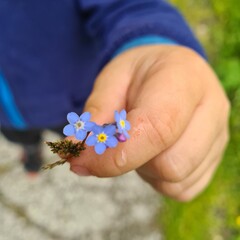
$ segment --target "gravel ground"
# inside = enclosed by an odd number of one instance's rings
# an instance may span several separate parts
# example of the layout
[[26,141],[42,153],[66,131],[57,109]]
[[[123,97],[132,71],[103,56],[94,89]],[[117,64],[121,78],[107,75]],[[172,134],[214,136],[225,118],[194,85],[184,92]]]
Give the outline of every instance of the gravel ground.
[[[109,179],[98,179],[94,177],[79,177],[69,172],[67,164],[56,168],[50,171],[43,171],[38,178],[32,179],[26,176],[18,160],[21,153],[19,146],[9,143],[0,134],[0,240],[111,240],[160,240],[161,238],[156,221],[160,200],[158,195],[144,182],[133,172],[120,177]],[[52,162],[56,159],[45,146],[44,153],[45,158]],[[52,140],[58,137],[47,131],[44,136],[46,140]]]

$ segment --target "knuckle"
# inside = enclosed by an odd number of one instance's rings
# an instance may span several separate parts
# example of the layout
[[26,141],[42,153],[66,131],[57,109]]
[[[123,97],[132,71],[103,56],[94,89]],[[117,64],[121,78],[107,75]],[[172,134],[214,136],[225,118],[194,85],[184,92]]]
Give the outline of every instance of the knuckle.
[[224,109],[227,114],[228,115],[229,115],[231,107],[231,104],[228,98],[226,97],[225,96],[225,100],[223,105]]
[[221,104],[220,115],[221,116],[219,122],[219,128],[223,129],[222,130],[222,134],[221,135],[223,146],[227,145],[227,144],[229,141],[230,136],[229,131],[229,121],[230,109],[231,107],[229,102],[227,98],[226,101],[225,99]]
[[170,114],[166,113],[162,114],[159,118],[159,113],[151,113],[151,115],[147,114],[145,115],[146,117],[147,126],[149,127],[148,132],[148,137],[153,138],[151,142],[154,141],[154,143],[158,145],[158,147],[163,146],[164,149],[168,147],[173,140],[174,138],[174,121]]
[[228,128],[224,133],[223,138],[223,142],[224,146],[227,145],[230,139],[230,134]]
[[152,187],[157,191],[160,193],[173,199],[180,202],[188,202],[192,201],[197,194],[185,192],[183,187],[182,184],[178,183],[179,184],[165,183],[157,181],[151,183]]
[[186,202],[184,203],[191,202],[195,197],[195,195],[194,194],[190,194],[182,193],[174,197],[174,199],[180,202]]
[[227,99],[226,102],[226,107],[227,113],[229,116],[231,109],[231,104],[229,99]]
[[220,108],[222,119],[223,119],[223,123],[224,125],[228,124],[228,121],[230,113],[231,105],[229,100],[225,97],[224,97],[223,101],[221,101],[220,107],[222,108]]
[[178,183],[176,184],[164,182],[163,182],[160,181],[155,183],[155,189],[156,189],[163,194],[170,197],[174,198],[178,196],[178,195],[182,193],[183,189],[182,184]]
[[162,166],[162,175],[164,180],[170,182],[180,182],[184,180],[190,173],[191,165],[191,161],[188,161],[186,164],[186,160],[179,154],[170,153],[166,152],[167,153],[164,153],[162,157],[164,160]]

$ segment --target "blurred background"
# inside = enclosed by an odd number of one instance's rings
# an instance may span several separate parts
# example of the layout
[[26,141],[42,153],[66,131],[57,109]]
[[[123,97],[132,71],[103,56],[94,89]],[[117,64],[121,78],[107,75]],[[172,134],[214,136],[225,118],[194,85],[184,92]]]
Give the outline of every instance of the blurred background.
[[[18,146],[9,143],[0,134],[0,240],[26,240],[30,239],[39,240],[96,240],[157,240],[161,239],[172,240],[240,240],[240,110],[240,27],[239,0],[171,0],[183,13],[206,50],[209,60],[222,82],[232,104],[232,111],[230,123],[231,139],[223,161],[212,182],[203,194],[190,203],[180,203],[161,197],[156,193],[133,172],[120,177],[112,179],[80,178],[69,172],[67,165],[43,172],[40,176],[34,179],[27,177],[18,161],[21,151]],[[57,160],[44,145],[44,154],[46,161],[51,162]],[[60,138],[47,131],[44,136],[45,140],[52,140]]]
[[[25,173],[19,159],[21,155],[21,150],[18,146],[8,142],[0,134],[0,240],[110,240],[154,240],[161,239],[157,217],[159,210],[159,195],[152,190],[148,184],[144,182],[133,172],[117,178],[100,179],[93,177],[80,177],[70,172],[68,164],[63,165],[50,170],[42,171],[39,176],[31,177]],[[46,163],[55,162],[59,158],[52,154],[48,148],[43,144],[43,154]],[[59,139],[59,136],[46,131],[43,136],[45,141],[54,141]]]
[[193,202],[185,204],[175,202],[170,200],[164,199],[159,217],[159,219],[165,239],[170,240],[176,239],[181,240],[240,240],[240,14],[237,6],[239,6],[239,0],[171,0],[182,11],[205,48],[209,57],[209,61],[217,73],[224,86],[232,105],[232,110],[230,123],[231,139],[223,161],[212,182],[205,192]]

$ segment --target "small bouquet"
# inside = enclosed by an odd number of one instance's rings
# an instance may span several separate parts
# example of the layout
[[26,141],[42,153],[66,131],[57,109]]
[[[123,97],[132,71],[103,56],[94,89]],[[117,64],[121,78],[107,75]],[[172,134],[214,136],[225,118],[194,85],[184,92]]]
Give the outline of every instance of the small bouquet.
[[90,121],[92,115],[88,112],[83,112],[80,116],[73,112],[67,114],[67,119],[69,123],[64,127],[63,132],[65,136],[73,136],[80,141],[75,143],[72,141],[67,139],[55,142],[45,142],[50,148],[53,153],[57,153],[62,159],[54,163],[44,166],[43,169],[51,169],[56,166],[64,164],[69,158],[79,156],[81,152],[85,150],[87,146],[94,147],[96,154],[103,154],[107,148],[112,148],[116,147],[119,142],[125,142],[130,137],[128,133],[131,127],[129,121],[126,120],[127,115],[125,110],[119,111],[121,112],[115,111],[114,116],[116,122],[98,125],[94,122]]

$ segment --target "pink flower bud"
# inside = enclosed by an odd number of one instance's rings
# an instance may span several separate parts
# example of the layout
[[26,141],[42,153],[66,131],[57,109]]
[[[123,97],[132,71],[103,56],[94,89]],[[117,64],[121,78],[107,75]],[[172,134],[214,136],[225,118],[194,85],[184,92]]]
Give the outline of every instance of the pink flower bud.
[[116,136],[116,137],[119,142],[123,142],[127,141],[127,139],[124,135],[124,134],[117,133]]

